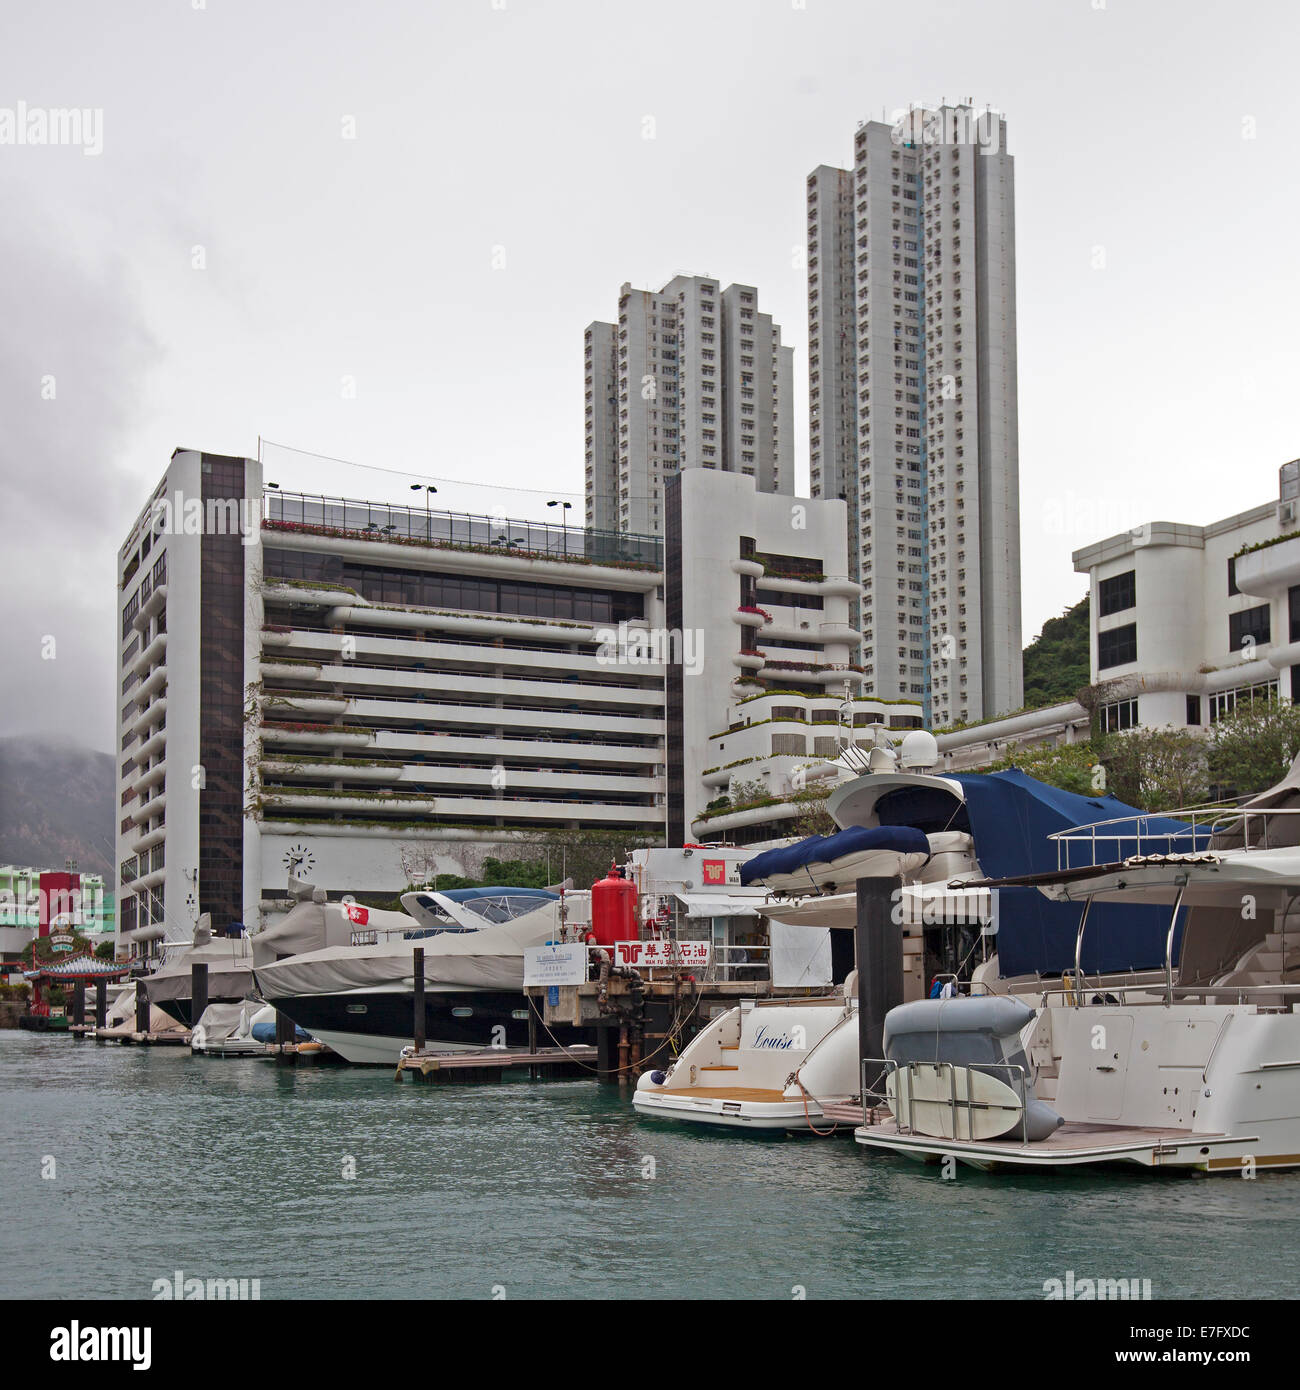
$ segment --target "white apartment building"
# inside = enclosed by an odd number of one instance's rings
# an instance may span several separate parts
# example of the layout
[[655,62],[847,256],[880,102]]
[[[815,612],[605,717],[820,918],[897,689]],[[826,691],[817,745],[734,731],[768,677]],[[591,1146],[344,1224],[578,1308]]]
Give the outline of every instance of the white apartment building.
[[696,467],[752,477],[760,491],[789,494],[793,491],[792,348],[782,346],[779,326],[759,310],[756,288],[734,284],[724,290],[709,277],[677,276],[657,292],[621,286],[617,324],[594,322],[585,330],[585,490],[588,527],[650,535],[663,534],[664,483],[680,471]]
[[[1168,727],[1205,731],[1244,699],[1297,699],[1300,695],[1300,459],[1279,469],[1279,498],[1204,526],[1156,520],[1074,551],[1074,568],[1089,577],[1091,682],[1096,694],[1098,723],[1103,732]],[[1014,748],[1081,742],[1090,736],[1091,716],[1081,703],[1071,702],[989,721],[938,736],[946,770],[988,765]]]
[[994,113],[947,106],[934,110],[915,108],[894,124],[867,121],[856,132],[853,170],[819,166],[807,179],[811,492],[814,497],[842,498],[848,506],[849,574],[862,583],[863,664],[871,691],[884,699],[919,698],[935,724],[973,721],[1022,704],[1013,161],[1006,149],[1006,120]]
[[735,751],[709,738],[734,723],[758,723],[759,698],[736,720],[737,702],[779,687],[783,708],[820,709],[860,683],[859,636],[847,619],[858,586],[845,575],[844,504],[772,496],[746,476],[693,468],[670,481],[668,539],[295,494],[264,482],[258,462],[179,449],[119,551],[119,933],[159,927],[168,940],[189,940],[201,912],[211,913],[215,930],[264,924],[285,909],[290,877],[341,894],[391,895],[435,872],[475,876],[484,856],[518,857],[520,844],[547,834],[612,832],[624,842],[681,843],[717,785],[712,762],[752,756],[755,776],[783,775],[815,750],[800,730]]
[[1241,699],[1263,696],[1293,700],[1300,694],[1300,468],[1299,459],[1281,467],[1278,499],[1203,527],[1154,521],[1075,552],[1075,569],[1089,574],[1091,599],[1091,659],[1094,684],[1102,685],[1101,724],[1107,731],[1140,725],[1208,727]]
[[[746,478],[693,470],[671,481],[667,487],[666,616],[669,626],[698,634],[701,659],[692,667],[670,667],[667,674],[669,844],[692,840],[762,843],[792,834],[791,822],[808,808],[791,795],[839,773],[831,765],[847,743],[869,749],[875,737],[869,726],[902,731],[922,727],[920,701],[885,702],[863,694],[862,637],[851,618],[862,587],[847,575],[846,503],[839,501],[796,499],[761,492]],[[711,808],[709,804],[741,787],[762,788],[761,805]]]

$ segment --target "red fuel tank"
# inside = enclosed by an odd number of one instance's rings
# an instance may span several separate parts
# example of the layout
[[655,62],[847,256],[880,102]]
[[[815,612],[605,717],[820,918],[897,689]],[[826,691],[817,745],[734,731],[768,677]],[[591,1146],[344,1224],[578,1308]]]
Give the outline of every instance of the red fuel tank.
[[623,876],[616,866],[612,865],[609,873],[605,878],[593,884],[591,891],[591,938],[600,946],[610,948],[618,941],[637,940],[637,934],[635,910],[637,895],[634,885]]

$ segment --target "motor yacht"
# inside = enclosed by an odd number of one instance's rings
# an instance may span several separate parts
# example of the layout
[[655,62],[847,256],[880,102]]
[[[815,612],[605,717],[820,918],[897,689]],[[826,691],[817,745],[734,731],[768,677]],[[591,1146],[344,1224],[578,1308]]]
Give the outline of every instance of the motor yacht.
[[[529,1004],[523,993],[523,950],[561,938],[562,894],[547,889],[490,887],[446,891],[411,891],[401,896],[402,912],[374,909],[348,902],[328,902],[319,891],[293,908],[279,923],[253,938],[254,971],[260,995],[309,1033],[353,1064],[395,1065],[414,1035],[414,949],[424,950],[425,1043],[431,1051],[475,1051],[525,1045],[529,1038]],[[586,1039],[577,1029],[556,1030],[558,1042]]]
[[[1158,991],[1101,985],[1083,970],[1048,992],[1027,1033],[1024,1059],[997,1074],[999,1131],[972,1126],[972,1072],[996,1073],[953,1051],[950,1034],[932,1030],[921,1055],[886,1046],[882,1064],[888,1104],[866,1111],[855,1135],[860,1145],[936,1162],[949,1157],[982,1169],[1070,1170],[1115,1165],[1252,1176],[1259,1170],[1300,1167],[1300,913],[1300,759],[1281,785],[1242,807],[1180,813],[1187,829],[1172,833],[1166,823],[1102,820],[1056,834],[1057,867],[983,883],[992,890],[1016,888],[1079,911],[1075,955],[1082,960],[1088,940],[1111,931],[1102,909],[1135,904],[1164,913],[1166,928],[1164,978]],[[1061,1118],[1050,1131],[1029,1134],[1023,1120],[1031,1091]],[[905,1101],[919,1086],[935,1102],[914,1111]],[[953,1000],[949,1018],[973,1001]]]
[[[1049,902],[1036,889],[990,876],[1043,869],[1057,861],[1055,835],[1092,813],[1121,825],[1143,814],[1111,797],[1077,797],[1017,772],[944,776],[900,770],[876,748],[868,769],[833,790],[827,806],[840,831],[756,854],[740,868],[741,884],[769,889],[761,908],[787,924],[851,931],[857,923],[856,879],[867,875],[899,879],[892,918],[903,936],[904,1000],[919,1002],[930,989],[1016,998],[1026,1046],[1046,994],[1077,974],[1100,999],[1128,989],[1136,997],[1152,997],[1163,977],[1167,931],[1163,913],[1148,905],[1099,906],[1083,950],[1076,948],[1081,907],[1068,901]],[[847,982],[827,998],[749,1001],[714,1020],[687,1046],[672,1066],[641,1075],[632,1102],[642,1115],[751,1129],[816,1130],[843,1122],[826,1114],[854,1101],[862,1090],[856,983]],[[1147,834],[1180,835],[1189,829],[1182,821],[1146,816]],[[931,966],[947,959],[941,982],[933,986]],[[1204,843],[1204,829],[1191,842]]]

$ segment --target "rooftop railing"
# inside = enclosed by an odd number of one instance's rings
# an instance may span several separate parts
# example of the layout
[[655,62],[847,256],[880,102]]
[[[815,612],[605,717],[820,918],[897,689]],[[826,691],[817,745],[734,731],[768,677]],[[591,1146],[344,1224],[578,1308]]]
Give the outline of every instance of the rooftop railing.
[[474,514],[443,511],[281,491],[267,493],[267,524],[272,527],[339,532],[368,539],[505,553],[572,562],[656,569],[663,568],[663,545],[659,537]]

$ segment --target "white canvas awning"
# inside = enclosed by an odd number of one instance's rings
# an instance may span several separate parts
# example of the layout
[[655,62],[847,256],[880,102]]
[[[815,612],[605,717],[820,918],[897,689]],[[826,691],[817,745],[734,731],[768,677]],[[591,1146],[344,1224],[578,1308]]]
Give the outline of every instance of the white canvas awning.
[[687,918],[701,918],[719,916],[757,916],[764,908],[765,898],[760,895],[749,897],[738,897],[725,894],[697,893],[676,893],[678,900],[685,905]]
[[953,922],[974,925],[991,923],[994,914],[992,897],[988,888],[953,888],[940,884],[905,885],[900,896],[899,919],[905,925],[936,925]]

